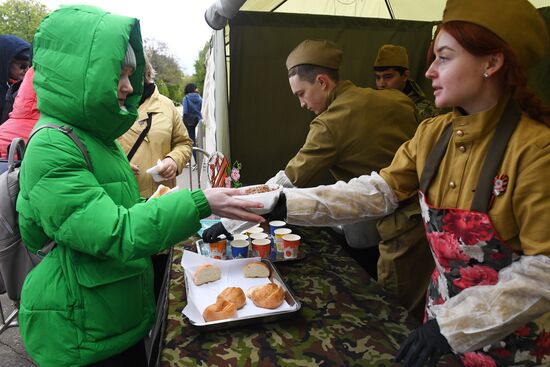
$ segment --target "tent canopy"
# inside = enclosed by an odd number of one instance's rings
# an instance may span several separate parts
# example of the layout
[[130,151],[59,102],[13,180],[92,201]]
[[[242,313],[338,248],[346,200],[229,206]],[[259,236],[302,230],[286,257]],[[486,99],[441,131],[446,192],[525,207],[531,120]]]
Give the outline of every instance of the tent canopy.
[[[446,0],[422,0],[421,2],[409,0],[247,0],[245,4],[240,9],[244,11],[259,11],[326,15],[349,16],[393,19],[431,21],[440,21]],[[529,0],[536,8],[550,6],[550,0]]]
[[[435,21],[441,19],[445,0],[422,0],[422,6],[411,0],[279,0],[248,0],[226,29],[215,33],[213,47],[215,90],[210,101],[206,100],[206,105],[212,106],[212,112],[206,124],[207,134],[212,142],[207,148],[214,147],[233,160],[243,163],[242,182],[248,184],[263,182],[285,167],[286,163],[299,149],[305,140],[312,114],[302,109],[289,88],[285,61],[288,54],[303,39],[330,39],[345,51],[340,76],[364,87],[374,87],[372,63],[380,46],[386,43],[402,44],[408,50],[412,76],[422,87],[429,98],[433,98],[430,81],[424,77],[426,66],[426,50],[432,37]],[[530,75],[530,83],[546,101],[550,103],[550,56],[547,56]],[[540,10],[546,22],[550,26],[550,7]],[[550,6],[550,0],[531,0],[535,6]],[[328,175],[320,178],[316,183],[330,183]],[[394,20],[390,18],[387,3],[394,14]]]

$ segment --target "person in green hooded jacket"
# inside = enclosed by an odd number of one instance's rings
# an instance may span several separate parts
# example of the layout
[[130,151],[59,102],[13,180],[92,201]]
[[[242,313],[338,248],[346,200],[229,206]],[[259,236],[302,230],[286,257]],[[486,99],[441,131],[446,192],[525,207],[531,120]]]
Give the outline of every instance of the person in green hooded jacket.
[[43,20],[34,38],[35,72],[34,83],[41,117],[36,126],[51,123],[71,128],[87,149],[94,172],[89,170],[84,157],[74,142],[57,129],[41,129],[30,141],[20,173],[20,192],[17,202],[22,240],[30,250],[37,251],[52,239],[57,244],[29,274],[23,286],[19,317],[21,336],[27,352],[41,366],[146,366],[143,341],[154,320],[153,276],[150,256],[185,239],[200,228],[199,220],[212,214],[256,221],[264,219],[246,210],[261,205],[240,200],[232,196],[245,193],[238,189],[182,190],[147,201],[140,197],[137,184],[127,159],[116,140],[136,121],[138,103],[142,94],[144,58],[138,19],[114,15],[91,6],[66,6],[52,13]]

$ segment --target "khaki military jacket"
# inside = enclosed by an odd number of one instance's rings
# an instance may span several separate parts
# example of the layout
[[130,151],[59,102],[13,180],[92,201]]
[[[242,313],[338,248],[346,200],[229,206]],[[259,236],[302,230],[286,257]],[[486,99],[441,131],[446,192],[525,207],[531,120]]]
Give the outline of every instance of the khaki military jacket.
[[157,87],[154,92],[138,109],[138,119],[127,132],[118,139],[126,154],[130,151],[140,134],[146,128],[147,112],[153,112],[152,124],[150,130],[132,159],[131,163],[138,165],[141,173],[136,177],[141,196],[148,197],[154,193],[160,184],[171,187],[176,185],[175,179],[157,183],[153,180],[151,174],[145,173],[147,169],[155,165],[158,159],[171,158],[176,162],[178,174],[182,172],[184,165],[189,161],[192,151],[192,141],[189,137],[180,115],[170,99],[160,94]]
[[[498,195],[488,213],[500,238],[514,249],[523,251],[526,256],[520,256],[519,260],[501,270],[497,284],[490,286],[475,286],[463,291],[443,304],[432,307],[441,331],[455,352],[463,353],[493,343],[525,323],[536,319],[550,310],[550,227],[547,222],[550,205],[550,127],[531,119],[524,113],[507,146],[498,174],[505,183],[505,190]],[[285,190],[287,202],[287,223],[302,225],[333,225],[363,218],[372,218],[394,210],[398,202],[415,195],[419,187],[419,179],[429,154],[447,126],[451,124],[453,134],[437,173],[425,197],[430,205],[441,208],[470,209],[483,161],[506,102],[506,98],[491,109],[474,115],[464,116],[457,110],[422,122],[413,138],[400,147],[391,165],[380,172],[381,177],[375,173],[332,185],[314,188]]]
[[418,124],[416,114],[411,100],[401,92],[394,90],[385,90],[379,91],[369,88],[359,88],[349,81],[340,81],[328,97],[326,110],[320,114],[311,122],[306,141],[300,150],[285,167],[285,174],[296,187],[307,187],[318,173],[329,170],[335,179],[347,181],[352,178],[378,170],[389,165],[399,146],[413,136]]
[[[428,203],[437,207],[470,209],[471,204],[482,164],[505,104],[503,100],[498,105],[487,111],[465,117],[458,110],[424,121],[419,127],[414,137],[399,149],[391,165],[379,173],[394,191],[400,201],[415,194],[419,186],[419,179],[430,151],[448,124],[452,124],[453,133],[444,158],[427,194]],[[542,123],[533,120],[524,114],[509,142],[498,175],[507,182],[504,192],[497,196],[489,214],[498,233],[503,240],[517,250],[521,249],[527,255],[545,254],[550,256],[550,227],[547,220],[550,210],[550,128]]]
[[408,90],[407,96],[412,100],[415,106],[421,122],[422,121],[428,118],[434,117],[442,113],[436,106],[435,106],[433,102],[428,99],[418,84],[414,81],[409,79],[407,82],[406,90]]

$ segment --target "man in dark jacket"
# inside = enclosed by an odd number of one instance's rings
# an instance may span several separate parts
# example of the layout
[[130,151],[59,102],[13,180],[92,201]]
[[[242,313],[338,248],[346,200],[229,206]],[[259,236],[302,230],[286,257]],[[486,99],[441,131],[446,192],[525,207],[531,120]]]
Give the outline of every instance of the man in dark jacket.
[[24,40],[14,35],[0,35],[0,125],[8,119],[8,115],[11,111],[13,107],[13,103],[20,85],[31,63],[31,44]]

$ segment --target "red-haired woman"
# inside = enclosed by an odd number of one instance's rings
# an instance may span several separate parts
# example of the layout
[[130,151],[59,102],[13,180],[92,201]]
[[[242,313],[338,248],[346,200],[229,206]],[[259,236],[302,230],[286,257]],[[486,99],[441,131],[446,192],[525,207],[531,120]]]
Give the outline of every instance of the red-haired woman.
[[414,331],[402,345],[396,359],[406,366],[436,365],[441,355],[452,352],[458,355],[465,366],[550,365],[550,176],[550,113],[526,86],[526,70],[545,55],[549,43],[546,27],[537,10],[526,0],[448,0],[442,22],[433,45],[433,61],[425,75],[433,82],[436,107],[454,107],[454,112],[423,121],[414,137],[399,149],[391,165],[377,174],[318,188],[285,190],[287,223],[306,225],[324,225],[356,221],[390,212],[402,201],[419,194],[427,234],[436,265],[428,292],[425,323]]

